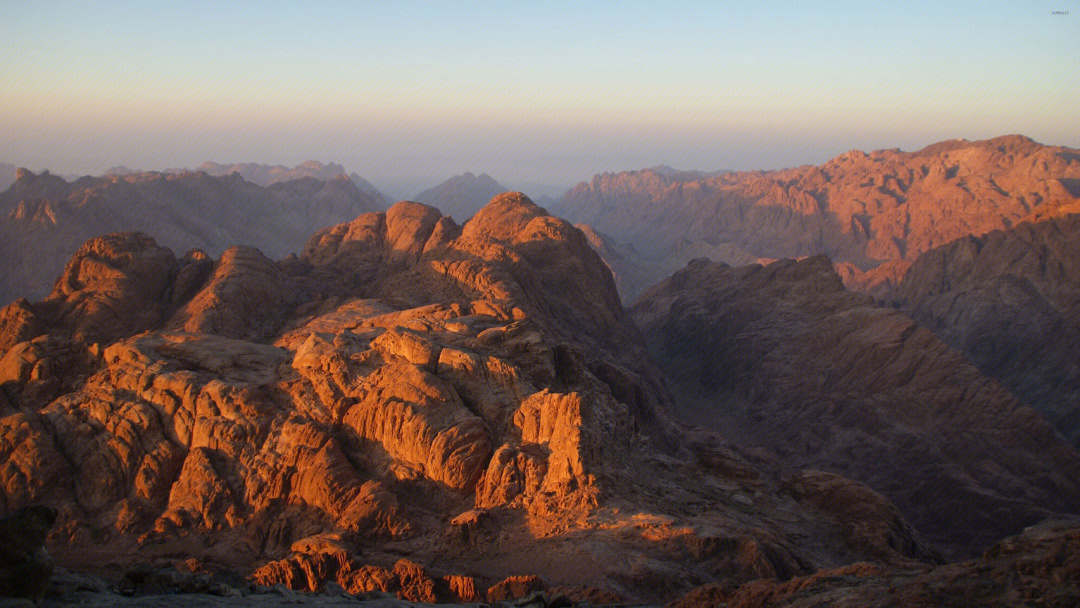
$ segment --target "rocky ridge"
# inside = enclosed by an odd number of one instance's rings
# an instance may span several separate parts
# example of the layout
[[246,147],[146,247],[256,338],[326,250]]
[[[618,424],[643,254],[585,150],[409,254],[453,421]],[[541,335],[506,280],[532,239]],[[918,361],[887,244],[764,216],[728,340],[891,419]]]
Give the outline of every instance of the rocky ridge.
[[325,164],[319,161],[309,160],[292,167],[254,163],[241,163],[223,164],[210,161],[205,162],[195,169],[167,169],[163,172],[178,174],[200,171],[212,176],[227,176],[235,172],[245,180],[263,186],[269,186],[277,183],[306,178],[311,178],[321,181],[330,181],[340,176],[345,176],[374,201],[377,209],[386,209],[392,202],[373,185],[355,172],[347,173],[343,166],[333,162]]
[[921,253],[959,238],[1013,226],[1036,210],[1048,215],[1080,198],[1080,154],[1069,148],[1044,146],[1025,137],[1013,135],[975,142],[956,140],[938,143],[919,151],[881,150],[869,153],[853,150],[824,164],[774,171],[733,172],[709,177],[680,175],[653,169],[595,176],[591,182],[578,184],[553,206],[555,212],[575,222],[586,224],[620,242],[630,244],[647,259],[663,268],[678,268],[698,256],[737,265],[764,259],[794,258],[822,254],[847,265],[847,284],[884,293],[899,281],[887,272],[865,278],[861,275],[891,261],[913,262]]
[[888,497],[927,538],[952,558],[966,556],[1053,513],[1080,511],[1080,455],[1043,419],[930,332],[900,312],[876,307],[869,297],[846,291],[828,259],[823,256],[736,268],[699,259],[642,295],[630,310],[673,391],[677,417],[708,427],[742,444],[763,446],[792,466],[819,469],[855,478]]
[[0,195],[0,257],[5,263],[5,272],[0,279],[0,298],[5,304],[18,297],[38,298],[47,293],[52,282],[75,251],[90,237],[112,232],[136,230],[154,234],[161,243],[179,252],[196,246],[215,257],[232,245],[242,244],[259,247],[274,259],[298,251],[313,231],[379,208],[379,203],[343,177],[322,182],[310,177],[262,187],[243,180],[240,176],[214,177],[201,173],[178,174],[142,173],[102,178],[85,177],[71,183],[45,172],[37,175],[22,169],[15,183]]

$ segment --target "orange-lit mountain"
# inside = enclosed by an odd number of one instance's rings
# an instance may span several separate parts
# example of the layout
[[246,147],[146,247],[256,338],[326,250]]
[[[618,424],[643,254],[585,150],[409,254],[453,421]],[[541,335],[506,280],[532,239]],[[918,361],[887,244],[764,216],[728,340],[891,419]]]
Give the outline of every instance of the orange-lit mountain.
[[[836,263],[848,264],[849,284],[889,288],[921,253],[967,235],[977,235],[1011,226],[1036,210],[1052,215],[1054,208],[1074,202],[1080,194],[1080,152],[1068,148],[1044,146],[1025,137],[1012,135],[976,142],[957,140],[942,142],[912,153],[886,149],[869,153],[851,151],[824,164],[777,171],[738,172],[703,178],[653,170],[602,174],[573,188],[553,207],[556,213],[631,245],[647,259],[664,267],[679,267],[698,255],[733,264],[761,258],[772,259],[826,254]],[[862,273],[892,262],[875,275],[863,278]]]
[[200,173],[171,174],[144,173],[98,178],[85,177],[71,183],[48,173],[36,174],[21,169],[15,183],[0,195],[0,257],[6,269],[0,276],[0,301],[6,303],[18,297],[36,298],[46,294],[67,260],[88,238],[113,231],[138,230],[154,233],[161,244],[180,252],[195,246],[215,256],[234,244],[258,246],[275,258],[299,251],[312,231],[379,208],[380,204],[345,177],[322,181],[311,178],[281,182],[263,188],[238,176],[215,177]]
[[[870,308],[864,297],[845,293],[827,261],[816,259],[736,272],[716,267],[721,280],[683,275],[711,269],[697,264],[648,294],[635,311],[655,351],[656,335],[671,333],[670,349],[692,349],[713,368],[661,352],[662,375],[620,301],[611,275],[582,232],[515,193],[505,193],[460,226],[430,206],[404,202],[316,232],[298,255],[275,262],[253,247],[231,247],[215,260],[196,249],[179,258],[143,233],[118,233],[87,240],[44,301],[15,301],[0,313],[0,515],[41,503],[59,512],[46,545],[62,565],[116,575],[138,562],[206,571],[234,570],[261,583],[316,590],[331,580],[350,592],[387,591],[415,601],[494,601],[541,588],[597,603],[671,600],[704,583],[748,593],[766,580],[828,586],[839,575],[880,594],[881,579],[928,573],[941,554],[908,519],[915,519],[949,552],[972,553],[1017,526],[1077,511],[1079,454],[995,383],[898,312]],[[723,434],[676,420],[703,403],[684,394],[687,375],[711,391],[722,377],[767,397],[752,424],[775,423],[776,441],[762,441],[751,432]],[[763,348],[786,340],[785,360],[767,368],[790,380],[799,397],[778,401],[753,366]],[[762,322],[712,323],[729,309],[728,294],[758,293],[745,303]],[[684,283],[717,288],[715,297],[665,291]],[[1045,533],[1067,548],[1073,527]],[[836,339],[834,372],[820,349]],[[141,565],[125,585],[152,580]],[[1003,555],[987,563],[1006,569],[1015,561]],[[760,333],[760,346],[738,331]],[[1041,537],[1021,541],[1042,551]],[[1059,571],[1048,562],[1044,579]]]
[[[350,591],[386,590],[414,600],[472,600],[544,586],[581,598],[667,601],[704,582],[744,583],[761,577],[788,578],[867,559],[888,572],[923,569],[941,558],[885,496],[860,482],[782,461],[766,450],[745,450],[721,435],[672,421],[676,407],[619,300],[610,274],[580,231],[513,192],[498,196],[462,227],[425,204],[403,203],[315,233],[299,255],[274,262],[252,247],[232,247],[215,261],[195,250],[180,259],[145,235],[124,232],[88,240],[69,263],[48,298],[38,303],[17,300],[0,315],[0,512],[43,503],[60,512],[47,546],[62,565],[119,573],[135,562],[238,571],[261,582],[308,590],[334,580]],[[1016,443],[1006,457],[1064,467],[1038,486],[1067,500],[1073,493],[1061,479],[1077,455],[1067,445],[1056,461],[1045,455],[1054,445],[1031,446],[1029,436],[1001,431]],[[1015,503],[1053,510],[1037,493],[1014,496]],[[968,517],[940,505],[943,519]]]
[[508,190],[484,172],[478,176],[466,171],[464,174],[455,176],[417,195],[413,200],[436,207],[444,214],[453,218],[457,221],[466,221],[486,204],[493,197]]

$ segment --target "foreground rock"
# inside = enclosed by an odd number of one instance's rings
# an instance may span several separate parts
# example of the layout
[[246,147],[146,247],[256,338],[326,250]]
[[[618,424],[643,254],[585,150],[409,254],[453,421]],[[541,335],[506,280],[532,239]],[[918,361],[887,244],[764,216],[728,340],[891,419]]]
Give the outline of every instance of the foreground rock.
[[[699,259],[643,295],[631,310],[676,394],[677,414],[684,420],[711,428],[747,444],[763,446],[791,465],[816,468],[858,479],[896,503],[902,514],[950,557],[971,555],[995,541],[1053,513],[1080,511],[1080,455],[1039,416],[1021,404],[996,381],[982,375],[970,361],[900,312],[875,307],[868,297],[847,292],[826,257],[736,268]],[[804,494],[805,475],[790,488],[796,497]],[[847,502],[838,496],[826,500],[840,507]]]
[[35,506],[17,510],[0,518],[0,596],[25,598],[38,601],[44,596],[54,565],[52,558],[44,548],[46,537],[56,517],[56,511],[46,506]]
[[[621,305],[611,275],[579,229],[548,214],[517,192],[499,195],[462,227],[425,204],[405,203],[315,233],[299,255],[274,263],[253,248],[230,248],[215,262],[197,250],[178,259],[143,234],[116,234],[87,241],[45,302],[16,302],[0,313],[3,370],[0,406],[0,506],[5,512],[44,502],[59,512],[48,547],[64,567],[113,577],[140,562],[167,573],[196,561],[200,572],[231,570],[269,587],[312,591],[337,586],[349,593],[389,593],[410,601],[476,601],[560,588],[566,596],[590,601],[669,600],[703,581],[795,576],[858,558],[893,566],[937,559],[918,534],[880,494],[841,478],[805,477],[793,497],[790,475],[769,458],[747,453],[713,433],[683,430],[668,419],[670,397]],[[828,498],[834,490],[845,498],[842,510]],[[859,521],[855,534],[840,522]]]
[[[711,583],[694,589],[668,604],[667,608],[703,608],[724,605],[734,608],[836,606],[866,607],[921,606],[931,605],[1004,607],[1036,605],[1063,608],[1075,606],[1080,599],[1080,521],[1046,522],[996,544],[975,560],[943,566],[894,571],[864,561],[785,580],[762,578],[742,584]],[[224,606],[247,607],[282,605],[396,607],[432,605],[399,599],[377,593],[353,594],[329,583],[321,593],[305,593],[253,584],[232,586],[216,581],[217,575],[141,568],[128,573],[115,588],[97,577],[58,571],[41,606]],[[573,599],[554,590],[502,595],[503,590],[530,588],[525,580],[502,582],[488,591],[487,601],[509,606],[545,608],[603,606],[610,597],[594,596],[597,601]]]

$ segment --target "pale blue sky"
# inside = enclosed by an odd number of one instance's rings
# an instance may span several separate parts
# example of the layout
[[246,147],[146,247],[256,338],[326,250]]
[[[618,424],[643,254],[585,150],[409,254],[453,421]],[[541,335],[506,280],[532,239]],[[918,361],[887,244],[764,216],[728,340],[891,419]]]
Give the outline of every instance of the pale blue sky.
[[1080,145],[1080,0],[993,3],[823,2],[730,3],[590,2],[549,3],[447,2],[163,3],[31,2],[0,0],[0,161],[64,172],[97,172],[116,164],[147,168],[245,161],[293,164],[308,159],[338,162],[381,185],[437,180],[462,171],[486,171],[508,185],[535,182],[570,185],[599,171],[637,168],[664,163],[683,168],[769,168],[821,162],[849,149],[914,148],[954,136],[975,139],[1020,132],[1048,144]]

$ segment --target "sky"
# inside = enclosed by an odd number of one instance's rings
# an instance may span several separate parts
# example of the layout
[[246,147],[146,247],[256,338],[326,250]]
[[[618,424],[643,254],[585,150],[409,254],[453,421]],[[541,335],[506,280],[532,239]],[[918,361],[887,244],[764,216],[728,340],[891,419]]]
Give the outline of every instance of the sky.
[[1080,0],[1009,2],[406,2],[64,2],[0,0],[0,161],[60,173],[94,174],[119,164],[142,169],[197,166],[204,161],[294,164],[310,159],[339,162],[391,193],[413,194],[454,174],[487,172],[508,187],[564,188],[596,174],[665,164],[684,169],[768,169],[820,163],[851,149],[918,148],[947,138],[981,139],[1018,132],[1046,144],[1080,146]]

